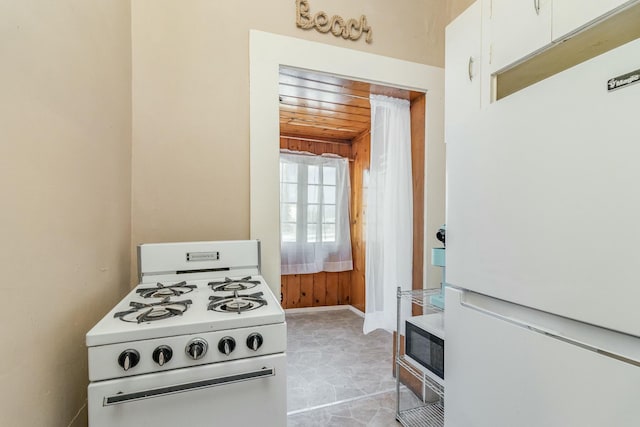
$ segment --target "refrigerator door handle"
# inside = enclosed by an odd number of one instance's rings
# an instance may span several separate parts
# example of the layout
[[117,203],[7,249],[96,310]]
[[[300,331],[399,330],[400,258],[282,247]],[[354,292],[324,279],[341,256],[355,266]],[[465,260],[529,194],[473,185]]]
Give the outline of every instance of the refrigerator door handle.
[[[543,326],[531,323],[518,318],[499,313],[489,307],[483,307],[481,301],[473,302],[468,301],[468,295],[480,295],[468,292],[463,292],[460,303],[463,307],[470,309],[517,326],[564,342],[599,354],[640,368],[640,360],[613,351],[607,350],[586,342],[559,333]],[[480,297],[493,299],[490,297],[482,296]],[[501,302],[503,304],[512,304],[505,302]],[[546,315],[555,316],[551,314],[545,313]]]

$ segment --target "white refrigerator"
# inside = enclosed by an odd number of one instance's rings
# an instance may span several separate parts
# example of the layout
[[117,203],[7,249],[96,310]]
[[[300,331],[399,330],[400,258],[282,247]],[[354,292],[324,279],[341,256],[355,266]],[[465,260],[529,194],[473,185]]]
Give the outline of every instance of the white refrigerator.
[[477,110],[455,132],[455,140],[447,140],[447,281],[445,309],[445,426],[450,427],[640,427],[640,82],[608,92],[608,79],[640,69],[640,40],[635,40]]

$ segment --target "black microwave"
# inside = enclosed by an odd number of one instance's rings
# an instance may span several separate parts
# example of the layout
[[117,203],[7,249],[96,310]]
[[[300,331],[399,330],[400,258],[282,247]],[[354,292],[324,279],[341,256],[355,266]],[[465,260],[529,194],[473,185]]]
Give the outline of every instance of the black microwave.
[[406,321],[405,340],[405,354],[412,359],[443,380],[444,380],[444,338],[443,313],[439,312],[422,316],[416,316]]

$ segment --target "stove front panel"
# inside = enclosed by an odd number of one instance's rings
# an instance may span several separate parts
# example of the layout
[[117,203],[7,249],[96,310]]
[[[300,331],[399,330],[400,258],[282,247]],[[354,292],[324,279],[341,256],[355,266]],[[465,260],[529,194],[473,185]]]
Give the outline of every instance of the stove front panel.
[[[205,332],[138,341],[127,342],[90,347],[88,351],[89,357],[89,381],[97,381],[122,377],[128,377],[155,372],[174,370],[180,368],[235,360],[286,352],[286,323],[278,324],[255,326],[218,331]],[[206,345],[206,351],[198,354],[199,359],[195,359],[186,352],[189,344],[199,339],[203,340]],[[127,351],[136,352],[139,358],[133,366],[126,370],[120,365],[121,357]],[[169,360],[165,360],[161,367],[154,358],[154,351],[163,346],[168,347],[172,353]],[[232,339],[235,345],[225,347],[225,343],[229,343],[228,337]],[[222,353],[226,350],[231,350],[229,355]]]
[[165,427],[188,426],[245,426],[286,427],[286,356],[280,354],[206,365],[107,381],[93,382],[88,386],[88,401],[89,423],[90,427],[137,427],[144,426]]

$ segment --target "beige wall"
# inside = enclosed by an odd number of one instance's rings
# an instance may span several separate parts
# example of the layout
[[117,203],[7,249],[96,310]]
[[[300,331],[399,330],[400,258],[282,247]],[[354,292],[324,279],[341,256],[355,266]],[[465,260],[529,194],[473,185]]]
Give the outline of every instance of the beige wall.
[[[366,15],[374,33],[374,43],[345,41],[332,35],[298,29],[295,25],[295,2],[291,0],[276,0],[244,3],[203,0],[132,0],[133,79],[133,167],[132,246],[143,242],[249,238],[249,29],[256,29],[431,65],[443,66],[445,10],[445,2],[441,0],[350,0],[310,0],[311,12],[322,10],[348,18]],[[132,283],[136,280],[136,265],[132,260]]]
[[0,193],[3,202],[0,211],[0,265],[4,306],[0,316],[4,360],[0,368],[0,425],[67,426],[79,412],[75,425],[84,425],[87,376],[84,334],[128,289],[129,274],[132,242],[240,238],[249,237],[249,28],[253,28],[431,65],[443,66],[443,29],[445,22],[463,10],[468,1],[416,0],[311,0],[312,12],[322,10],[348,18],[366,14],[374,32],[374,44],[346,41],[332,36],[295,28],[294,0],[277,0],[244,3],[209,0],[59,0],[55,2],[32,0],[0,0],[0,94]]
[[74,425],[86,424],[84,409],[87,380],[87,353],[83,338],[88,329],[113,306],[128,288],[130,225],[131,112],[130,105],[130,0],[41,0],[0,0],[0,192],[2,203],[0,210],[0,259],[2,306],[0,313],[0,340],[3,360],[0,366],[0,426],[68,426],[76,414],[81,413]]
[[447,23],[451,22],[454,19],[470,6],[472,4],[477,0],[447,0],[446,5],[446,11]]

